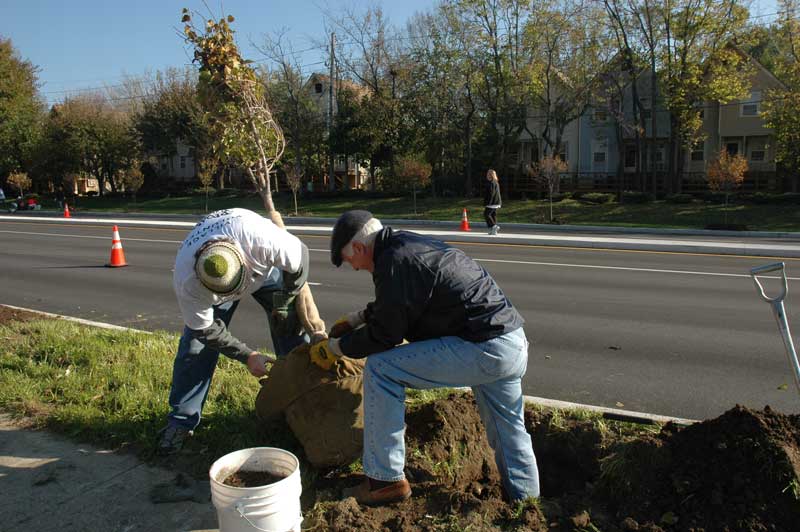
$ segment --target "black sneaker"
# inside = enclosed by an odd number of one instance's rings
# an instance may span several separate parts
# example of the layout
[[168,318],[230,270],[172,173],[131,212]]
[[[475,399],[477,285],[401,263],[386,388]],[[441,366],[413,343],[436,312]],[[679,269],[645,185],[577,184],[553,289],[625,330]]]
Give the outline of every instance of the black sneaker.
[[169,424],[159,431],[159,440],[157,448],[157,453],[162,456],[174,454],[180,451],[187,439],[193,435],[193,431],[178,425]]

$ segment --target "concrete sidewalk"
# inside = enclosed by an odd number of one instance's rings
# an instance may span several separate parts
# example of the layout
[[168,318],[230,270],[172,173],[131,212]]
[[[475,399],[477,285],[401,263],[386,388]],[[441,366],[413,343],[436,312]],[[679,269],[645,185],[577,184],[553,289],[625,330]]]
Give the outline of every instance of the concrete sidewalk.
[[216,512],[210,500],[206,503],[187,502],[154,504],[149,500],[150,489],[156,484],[173,481],[176,473],[145,465],[132,455],[74,443],[48,432],[25,429],[5,415],[0,415],[0,487],[3,495],[0,499],[0,530],[7,532],[59,531],[64,532],[195,532],[217,530]]
[[[452,242],[491,243],[561,247],[715,254],[787,258],[800,258],[800,233],[784,232],[747,232],[583,226],[555,226],[536,224],[501,224],[501,233],[495,236],[486,235],[482,224],[473,224],[471,232],[460,231],[458,222],[383,219],[384,224],[403,229],[408,229]],[[140,227],[179,227],[189,229],[200,219],[200,215],[159,215],[158,220],[152,215],[103,213],[82,213],[71,218],[60,217],[55,213],[40,212],[28,214],[0,215],[0,221],[17,221],[22,220],[56,222],[68,224],[113,224]],[[332,218],[300,218],[286,217],[287,229],[299,235],[306,234],[329,235],[334,221]]]

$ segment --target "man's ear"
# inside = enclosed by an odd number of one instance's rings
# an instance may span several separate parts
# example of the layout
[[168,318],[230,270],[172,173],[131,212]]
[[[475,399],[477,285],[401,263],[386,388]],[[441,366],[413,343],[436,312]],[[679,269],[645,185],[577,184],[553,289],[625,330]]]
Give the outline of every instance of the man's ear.
[[353,242],[352,245],[352,249],[353,247],[354,254],[362,254],[366,251],[366,247],[363,243],[359,242]]

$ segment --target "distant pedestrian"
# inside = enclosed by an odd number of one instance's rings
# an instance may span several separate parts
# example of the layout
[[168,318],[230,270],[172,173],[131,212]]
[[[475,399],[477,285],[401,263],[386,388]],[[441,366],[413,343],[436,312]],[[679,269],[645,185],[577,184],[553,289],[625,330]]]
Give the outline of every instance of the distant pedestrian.
[[501,198],[498,178],[495,170],[489,169],[486,176],[487,182],[485,186],[484,197],[484,216],[488,230],[488,234],[493,235],[498,234],[500,227],[497,223],[496,217],[497,213],[497,209],[501,208]]
[[4,201],[6,198],[5,194],[1,186],[0,189],[0,201]]

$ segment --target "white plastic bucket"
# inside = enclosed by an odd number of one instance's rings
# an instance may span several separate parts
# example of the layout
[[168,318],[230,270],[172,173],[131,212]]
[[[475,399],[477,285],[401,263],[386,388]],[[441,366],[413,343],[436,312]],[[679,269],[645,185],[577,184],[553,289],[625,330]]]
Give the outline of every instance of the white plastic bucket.
[[[291,453],[282,449],[267,447],[258,447],[239,450],[225,455],[213,463],[209,471],[212,501],[217,511],[220,532],[299,532],[302,519],[300,500],[302,489],[298,459]],[[268,472],[285,478],[270,485],[251,487],[235,487],[222,484],[229,475],[241,470],[248,471]]]

